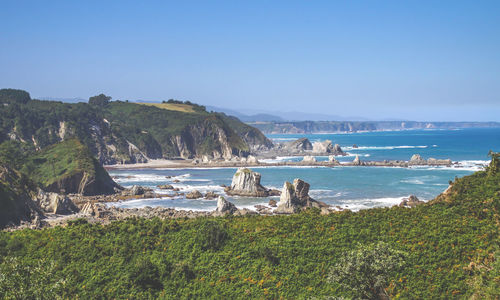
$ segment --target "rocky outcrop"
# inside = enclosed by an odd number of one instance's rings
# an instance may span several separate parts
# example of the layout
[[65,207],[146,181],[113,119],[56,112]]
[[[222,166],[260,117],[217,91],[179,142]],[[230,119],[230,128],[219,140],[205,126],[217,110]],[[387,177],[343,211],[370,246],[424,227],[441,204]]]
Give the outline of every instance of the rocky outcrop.
[[322,202],[319,202],[313,199],[308,195],[309,191],[310,185],[304,181],[300,179],[295,179],[293,183],[285,182],[282,191],[277,207],[273,212],[280,214],[289,214],[297,212],[301,209],[309,207],[318,207],[316,208],[329,207]]
[[359,155],[356,155],[354,160],[353,160],[352,164],[356,166],[360,166],[363,165],[363,162],[360,160]]
[[339,144],[332,145],[332,141],[328,140],[326,140],[322,142],[315,142],[313,145],[313,149],[311,150],[315,153],[322,154],[343,155],[346,155],[341,148]]
[[285,150],[287,150],[293,153],[298,153],[306,151],[313,150],[313,147],[309,139],[305,138],[300,138],[296,140],[285,144],[284,146]]
[[426,160],[422,158],[419,154],[414,154],[408,163],[410,165],[446,165],[448,166],[452,164],[452,161],[449,159],[440,159],[430,158]]
[[329,155],[328,160],[329,163],[333,164],[338,165],[340,164],[338,160],[336,159],[334,155]]
[[184,196],[188,199],[198,199],[203,197],[203,195],[197,190],[193,190],[193,191],[185,195],[187,196]]
[[253,171],[247,168],[239,168],[233,177],[232,181],[231,186],[225,189],[225,192],[229,195],[233,195],[253,197],[265,197],[269,195],[269,191],[260,184],[261,174]]
[[304,156],[302,162],[305,163],[314,163],[316,162],[316,158],[313,156]]
[[215,192],[211,191],[210,191],[206,193],[204,197],[204,199],[210,200],[213,199],[218,198],[218,196]]
[[172,190],[175,188],[171,185],[169,184],[165,184],[163,185],[158,185],[156,186],[160,189],[167,190]]
[[228,214],[232,214],[236,212],[238,210],[234,204],[226,200],[224,197],[220,196],[217,201],[216,215],[217,214],[223,214],[221,215]]
[[71,200],[67,196],[55,193],[49,192],[45,192],[39,188],[38,194],[33,199],[38,205],[42,210],[42,211],[46,213],[63,214],[70,214],[78,212],[79,210]]
[[411,195],[407,198],[403,198],[402,202],[398,205],[401,207],[414,207],[421,204],[422,204],[426,202],[419,200],[416,196],[412,195]]

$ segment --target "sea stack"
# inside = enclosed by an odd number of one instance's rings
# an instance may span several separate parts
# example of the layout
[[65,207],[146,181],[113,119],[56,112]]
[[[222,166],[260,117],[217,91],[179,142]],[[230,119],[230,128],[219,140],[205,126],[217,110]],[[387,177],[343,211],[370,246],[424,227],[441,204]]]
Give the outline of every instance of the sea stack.
[[320,208],[329,206],[322,202],[319,202],[311,198],[308,193],[309,191],[310,185],[306,182],[300,179],[295,179],[293,183],[287,182],[284,183],[280,199],[274,212],[278,214],[291,214],[296,212],[303,208],[310,207],[315,207]]
[[231,186],[225,189],[225,191],[228,195],[232,195],[254,197],[265,197],[269,195],[269,191],[264,187],[260,183],[261,178],[261,174],[253,171],[247,168],[239,168],[233,177],[232,181]]

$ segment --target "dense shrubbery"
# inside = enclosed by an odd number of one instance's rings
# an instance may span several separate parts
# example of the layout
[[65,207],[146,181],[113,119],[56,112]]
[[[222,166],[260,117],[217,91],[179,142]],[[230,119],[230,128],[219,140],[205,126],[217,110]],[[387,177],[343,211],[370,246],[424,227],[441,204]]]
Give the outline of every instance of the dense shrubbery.
[[[49,260],[55,264],[50,283],[65,282],[60,295],[65,298],[73,298],[77,295],[81,298],[144,298],[153,297],[176,298],[303,298],[335,296],[348,298],[359,294],[357,290],[344,288],[346,275],[331,283],[329,276],[337,270],[364,270],[358,266],[367,266],[381,285],[374,284],[370,273],[360,273],[355,279],[364,282],[365,286],[384,287],[383,291],[392,297],[407,299],[461,298],[492,299],[499,294],[498,262],[500,173],[479,172],[474,175],[459,179],[448,194],[435,200],[432,205],[424,205],[411,209],[397,207],[366,210],[354,213],[348,211],[325,216],[319,215],[319,210],[310,210],[297,215],[268,217],[264,216],[162,220],[129,219],[104,226],[78,221],[65,228],[55,228],[38,231],[28,230],[0,233],[0,261],[3,278],[9,278],[13,272],[8,266],[12,259],[16,259],[21,269]],[[8,285],[0,280],[0,291],[6,292]],[[345,267],[348,261],[355,261],[358,267]],[[354,254],[360,254],[365,259],[353,260]],[[399,253],[404,253],[404,264],[400,264]],[[378,247],[387,253],[377,257]]]

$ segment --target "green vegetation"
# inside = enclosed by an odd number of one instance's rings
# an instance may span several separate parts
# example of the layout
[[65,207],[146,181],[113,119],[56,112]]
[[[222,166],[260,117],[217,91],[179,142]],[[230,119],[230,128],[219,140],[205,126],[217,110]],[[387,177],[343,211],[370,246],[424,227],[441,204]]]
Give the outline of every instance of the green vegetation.
[[25,104],[29,101],[31,100],[30,94],[27,92],[22,90],[12,89],[0,89],[0,103],[10,104],[12,103],[16,103]]
[[[58,291],[61,298],[278,298],[291,299],[320,298],[331,296],[350,298],[368,290],[382,291],[395,299],[496,299],[500,293],[499,264],[499,239],[500,175],[497,155],[493,155],[489,169],[455,181],[449,191],[432,202],[412,209],[398,207],[363,210],[357,213],[347,211],[323,216],[315,208],[292,216],[257,216],[186,219],[131,219],[104,226],[88,224],[84,221],[77,221],[65,228],[60,227],[42,230],[26,230],[0,233],[0,278],[14,278],[22,286],[31,275]],[[0,297],[10,299],[18,297],[17,290],[12,290],[12,281],[0,280]],[[47,262],[53,266],[50,279],[38,274],[31,268]],[[41,292],[45,285],[36,285],[20,297],[28,298]],[[344,288],[351,283],[346,270],[357,276],[351,279],[361,283],[365,288]],[[17,272],[10,267],[15,259]],[[30,270],[28,275],[21,270]],[[65,284],[57,285],[63,279]]]

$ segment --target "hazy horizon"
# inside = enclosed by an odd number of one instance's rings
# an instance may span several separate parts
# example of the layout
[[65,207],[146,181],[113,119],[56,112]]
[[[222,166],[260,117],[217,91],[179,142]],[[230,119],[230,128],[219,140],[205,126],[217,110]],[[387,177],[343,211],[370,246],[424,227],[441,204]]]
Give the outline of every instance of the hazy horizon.
[[298,112],[375,120],[396,119],[422,121],[500,121],[500,19],[498,15],[500,1],[467,2],[459,1],[421,2],[350,2],[342,3],[320,2],[265,2],[237,3],[228,1],[179,3],[169,2],[150,3],[110,2],[79,3],[63,1],[16,1],[4,3],[1,10],[0,88],[16,88],[26,90],[34,97],[84,98],[103,93],[118,99],[138,99],[160,101],[172,98],[245,112]]

